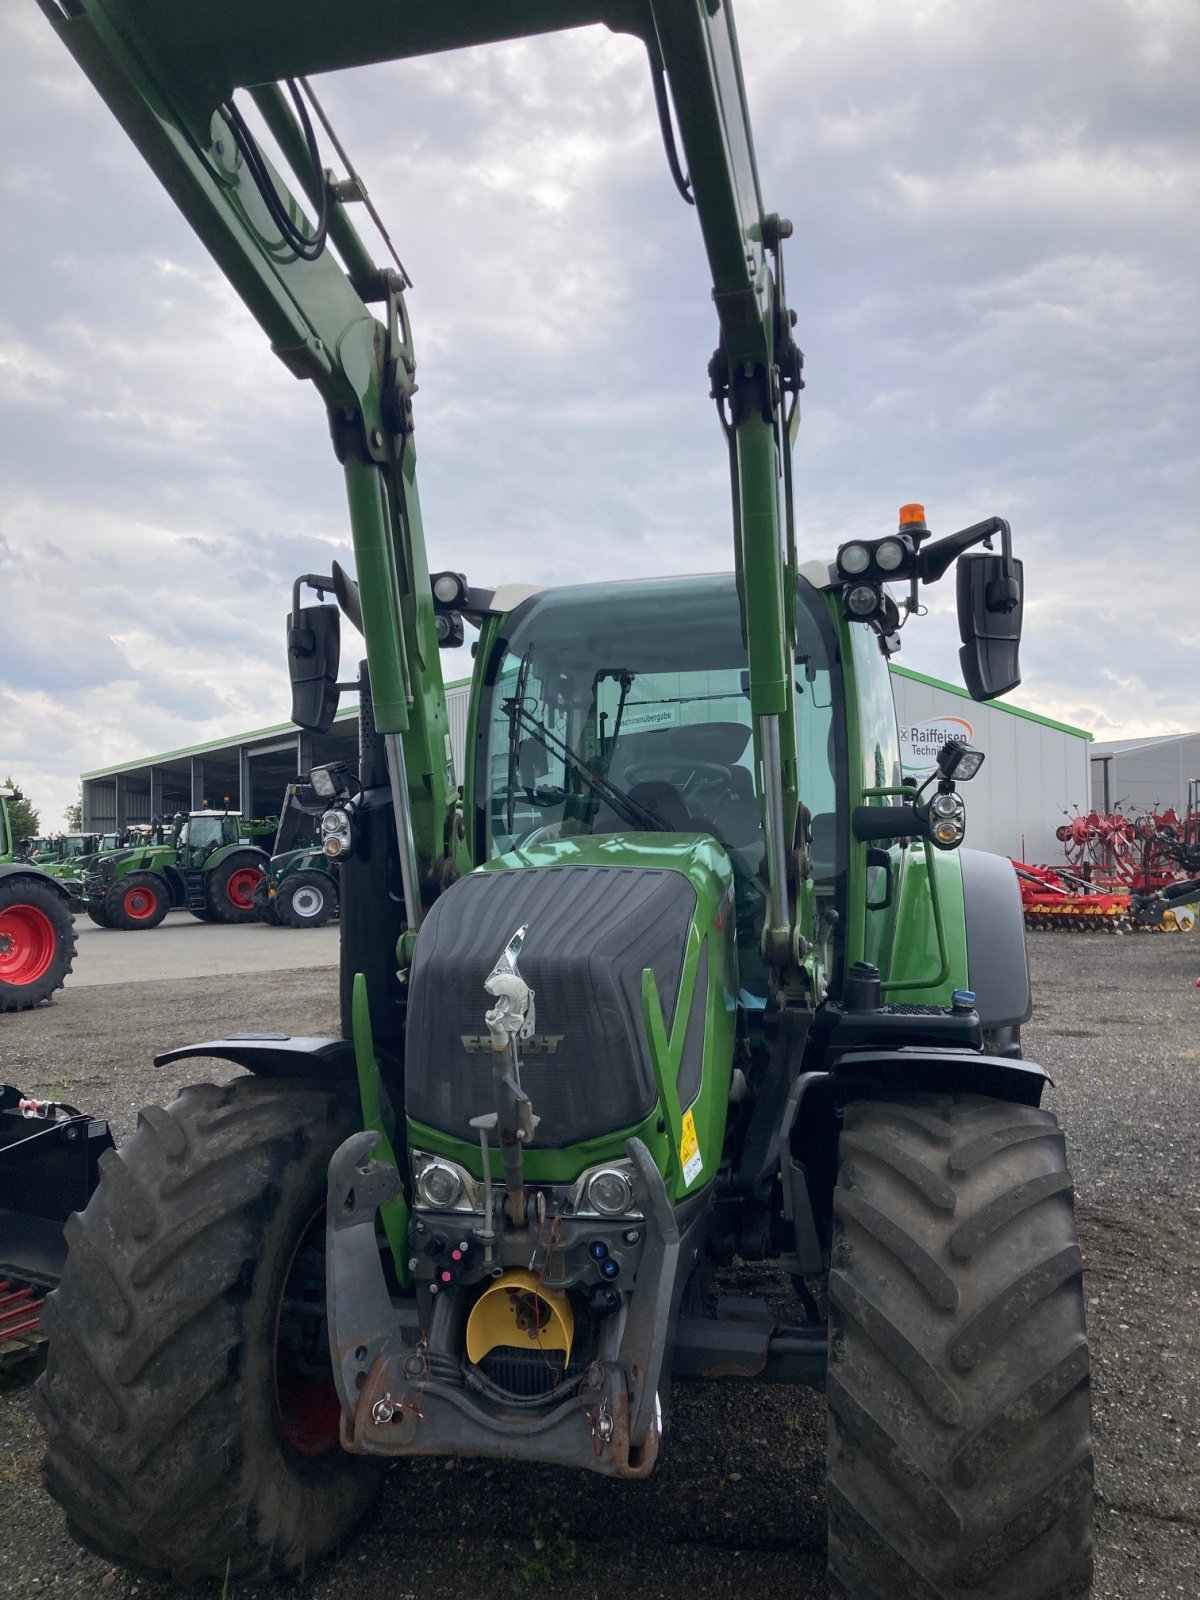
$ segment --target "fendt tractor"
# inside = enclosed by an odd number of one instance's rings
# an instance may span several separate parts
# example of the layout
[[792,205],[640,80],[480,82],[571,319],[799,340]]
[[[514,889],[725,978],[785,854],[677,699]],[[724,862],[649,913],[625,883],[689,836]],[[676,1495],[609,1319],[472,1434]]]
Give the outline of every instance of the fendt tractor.
[[[365,636],[358,763],[314,768],[325,853],[340,863],[341,1037],[238,1034],[166,1052],[160,1064],[215,1058],[248,1071],[146,1111],[68,1231],[65,1274],[47,1309],[49,1364],[39,1384],[49,1486],[84,1544],[132,1567],[190,1577],[296,1572],[344,1542],[370,1507],[385,1463],[417,1457],[492,1457],[641,1480],[669,1445],[674,1383],[699,1378],[818,1384],[826,1392],[830,1587],[840,1596],[1078,1597],[1089,1589],[1091,1450],[1081,1265],[1062,1132],[1040,1103],[1048,1075],[1020,1053],[1030,994],[1018,885],[1008,862],[963,848],[966,780],[982,754],[952,744],[923,788],[903,784],[886,659],[926,586],[955,570],[964,680],[979,700],[1017,684],[1023,577],[1001,517],[935,539],[920,508],[803,566],[796,548],[790,459],[803,371],[782,269],[789,224],[762,206],[729,0],[463,0],[451,5],[39,0],[42,9],[247,304],[287,368],[320,392],[347,490],[355,567],[299,579],[286,636],[296,721],[327,730],[337,705],[341,615]],[[643,40],[671,176],[700,221],[719,330],[709,376],[732,473],[734,575],[540,589],[429,572],[416,483],[414,355],[402,268],[378,268],[350,218],[372,207],[308,75],[596,22]],[[479,627],[462,794],[452,782],[438,646],[461,640],[465,620]],[[722,1292],[733,1260],[775,1263],[796,1284],[793,1318]]]
[[322,927],[338,914],[338,863],[323,850],[320,822],[326,805],[317,798],[309,783],[288,784],[286,788],[268,869],[254,891],[254,908],[259,919],[271,925],[305,928]]
[[275,819],[246,819],[236,812],[205,809],[176,817],[168,836],[160,827],[153,838],[97,859],[83,877],[83,896],[88,917],[100,926],[113,929],[144,930],[157,927],[172,908],[184,908],[201,921],[239,923],[257,921],[253,898],[268,869],[270,858],[264,845],[275,835]]
[[33,1008],[50,999],[70,973],[77,947],[69,888],[39,868],[27,853],[19,851],[13,836],[9,806],[23,798],[17,790],[0,790],[0,1013]]

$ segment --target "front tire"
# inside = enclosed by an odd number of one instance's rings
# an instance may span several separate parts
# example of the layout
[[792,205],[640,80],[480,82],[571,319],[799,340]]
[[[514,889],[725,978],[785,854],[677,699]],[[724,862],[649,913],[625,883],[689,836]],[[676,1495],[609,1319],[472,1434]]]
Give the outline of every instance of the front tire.
[[104,908],[111,927],[127,931],[152,929],[161,924],[170,908],[171,900],[169,889],[165,881],[153,872],[140,872],[131,874],[114,882],[105,895]]
[[166,1108],[147,1107],[127,1144],[101,1159],[102,1179],[86,1210],[67,1223],[69,1253],[60,1287],[47,1303],[48,1364],[37,1391],[47,1437],[44,1476],[78,1541],[107,1558],[186,1583],[205,1576],[255,1578],[298,1572],[343,1542],[372,1503],[379,1478],[379,1464],[341,1451],[324,1313],[323,1214],[328,1163],[334,1150],[360,1124],[350,1104],[334,1093],[294,1083],[241,1078],[225,1086],[191,1086]]
[[1063,1138],[1051,1113],[974,1096],[914,1096],[847,1107],[835,1190],[830,1305],[828,1489],[830,1593],[851,1600],[985,1596],[990,1600],[1079,1600],[1090,1592],[1092,1467],[1087,1349],[1079,1253]]
[[71,910],[60,892],[34,873],[18,873],[0,878],[0,1013],[31,1009],[49,1000],[70,973],[76,951],[76,937]]
[[254,894],[265,873],[266,857],[254,855],[235,855],[222,862],[208,874],[207,887],[208,907],[214,920],[230,924],[254,923],[258,920],[254,904]]
[[90,920],[96,925],[102,928],[111,929],[113,925],[108,915],[103,899],[88,900],[85,910]]
[[285,880],[277,892],[275,906],[280,919],[289,926],[295,928],[311,928],[323,926],[330,921],[337,909],[335,885],[327,873],[303,872]]

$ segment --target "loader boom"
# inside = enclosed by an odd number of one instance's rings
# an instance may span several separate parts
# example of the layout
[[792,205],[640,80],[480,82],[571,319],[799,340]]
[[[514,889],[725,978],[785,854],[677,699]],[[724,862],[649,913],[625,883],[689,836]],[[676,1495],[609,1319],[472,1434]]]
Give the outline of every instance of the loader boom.
[[[777,970],[796,969],[785,865],[796,825],[797,791],[791,663],[795,561],[789,458],[802,365],[784,298],[781,247],[791,227],[763,210],[730,0],[461,0],[453,6],[349,0],[332,9],[322,0],[212,0],[204,6],[165,5],[147,0],[36,0],[264,330],[287,370],[314,383],[327,406],[334,448],[344,469],[377,728],[387,740],[402,862],[414,862],[429,883],[461,856],[448,756],[446,712],[418,491],[411,401],[415,369],[401,270],[378,269],[349,213],[363,194],[354,174],[314,171],[305,102],[294,81],[310,74],[598,23],[645,40],[669,152],[671,137],[663,85],[673,101],[682,149],[675,180],[687,172],[709,263],[721,340],[709,372],[730,449],[738,593],[749,660],[758,793],[766,835],[770,894],[766,947]],[[248,93],[270,128],[318,225],[260,151],[259,169],[238,134],[235,95]],[[416,886],[406,882],[410,926],[421,917]]]

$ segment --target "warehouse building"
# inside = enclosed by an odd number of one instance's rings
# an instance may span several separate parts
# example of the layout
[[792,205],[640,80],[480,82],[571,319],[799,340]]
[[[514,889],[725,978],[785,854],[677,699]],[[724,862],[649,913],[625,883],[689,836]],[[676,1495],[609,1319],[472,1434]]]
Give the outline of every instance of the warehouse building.
[[[923,780],[934,768],[939,747],[951,737],[963,737],[988,755],[981,772],[965,791],[970,845],[1031,861],[1053,861],[1062,855],[1054,835],[1065,814],[1090,808],[1090,733],[1003,702],[977,704],[963,689],[894,664],[892,670],[900,733],[903,774]],[[308,734],[288,723],[83,774],[83,825],[86,831],[108,831],[206,806],[234,808],[254,817],[276,813],[285,786],[316,763],[354,758],[357,745],[357,707],[341,709],[328,736]],[[455,772],[461,782],[464,763],[469,680],[447,686],[447,703]]]
[[1105,813],[1119,809],[1127,815],[1164,811],[1173,807],[1182,819],[1190,805],[1200,804],[1200,733],[1187,733],[1096,743],[1091,752],[1092,805]]

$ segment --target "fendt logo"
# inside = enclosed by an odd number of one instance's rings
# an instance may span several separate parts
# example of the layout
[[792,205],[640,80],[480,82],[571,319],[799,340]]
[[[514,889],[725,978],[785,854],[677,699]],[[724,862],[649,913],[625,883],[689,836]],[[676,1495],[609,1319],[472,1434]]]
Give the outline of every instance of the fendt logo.
[[[534,1034],[529,1039],[519,1041],[519,1049],[522,1054],[534,1055],[539,1054],[553,1055],[557,1053],[558,1047],[565,1035],[542,1035]],[[469,1053],[491,1052],[493,1047],[489,1034],[476,1035],[464,1034],[460,1036],[463,1047]]]

